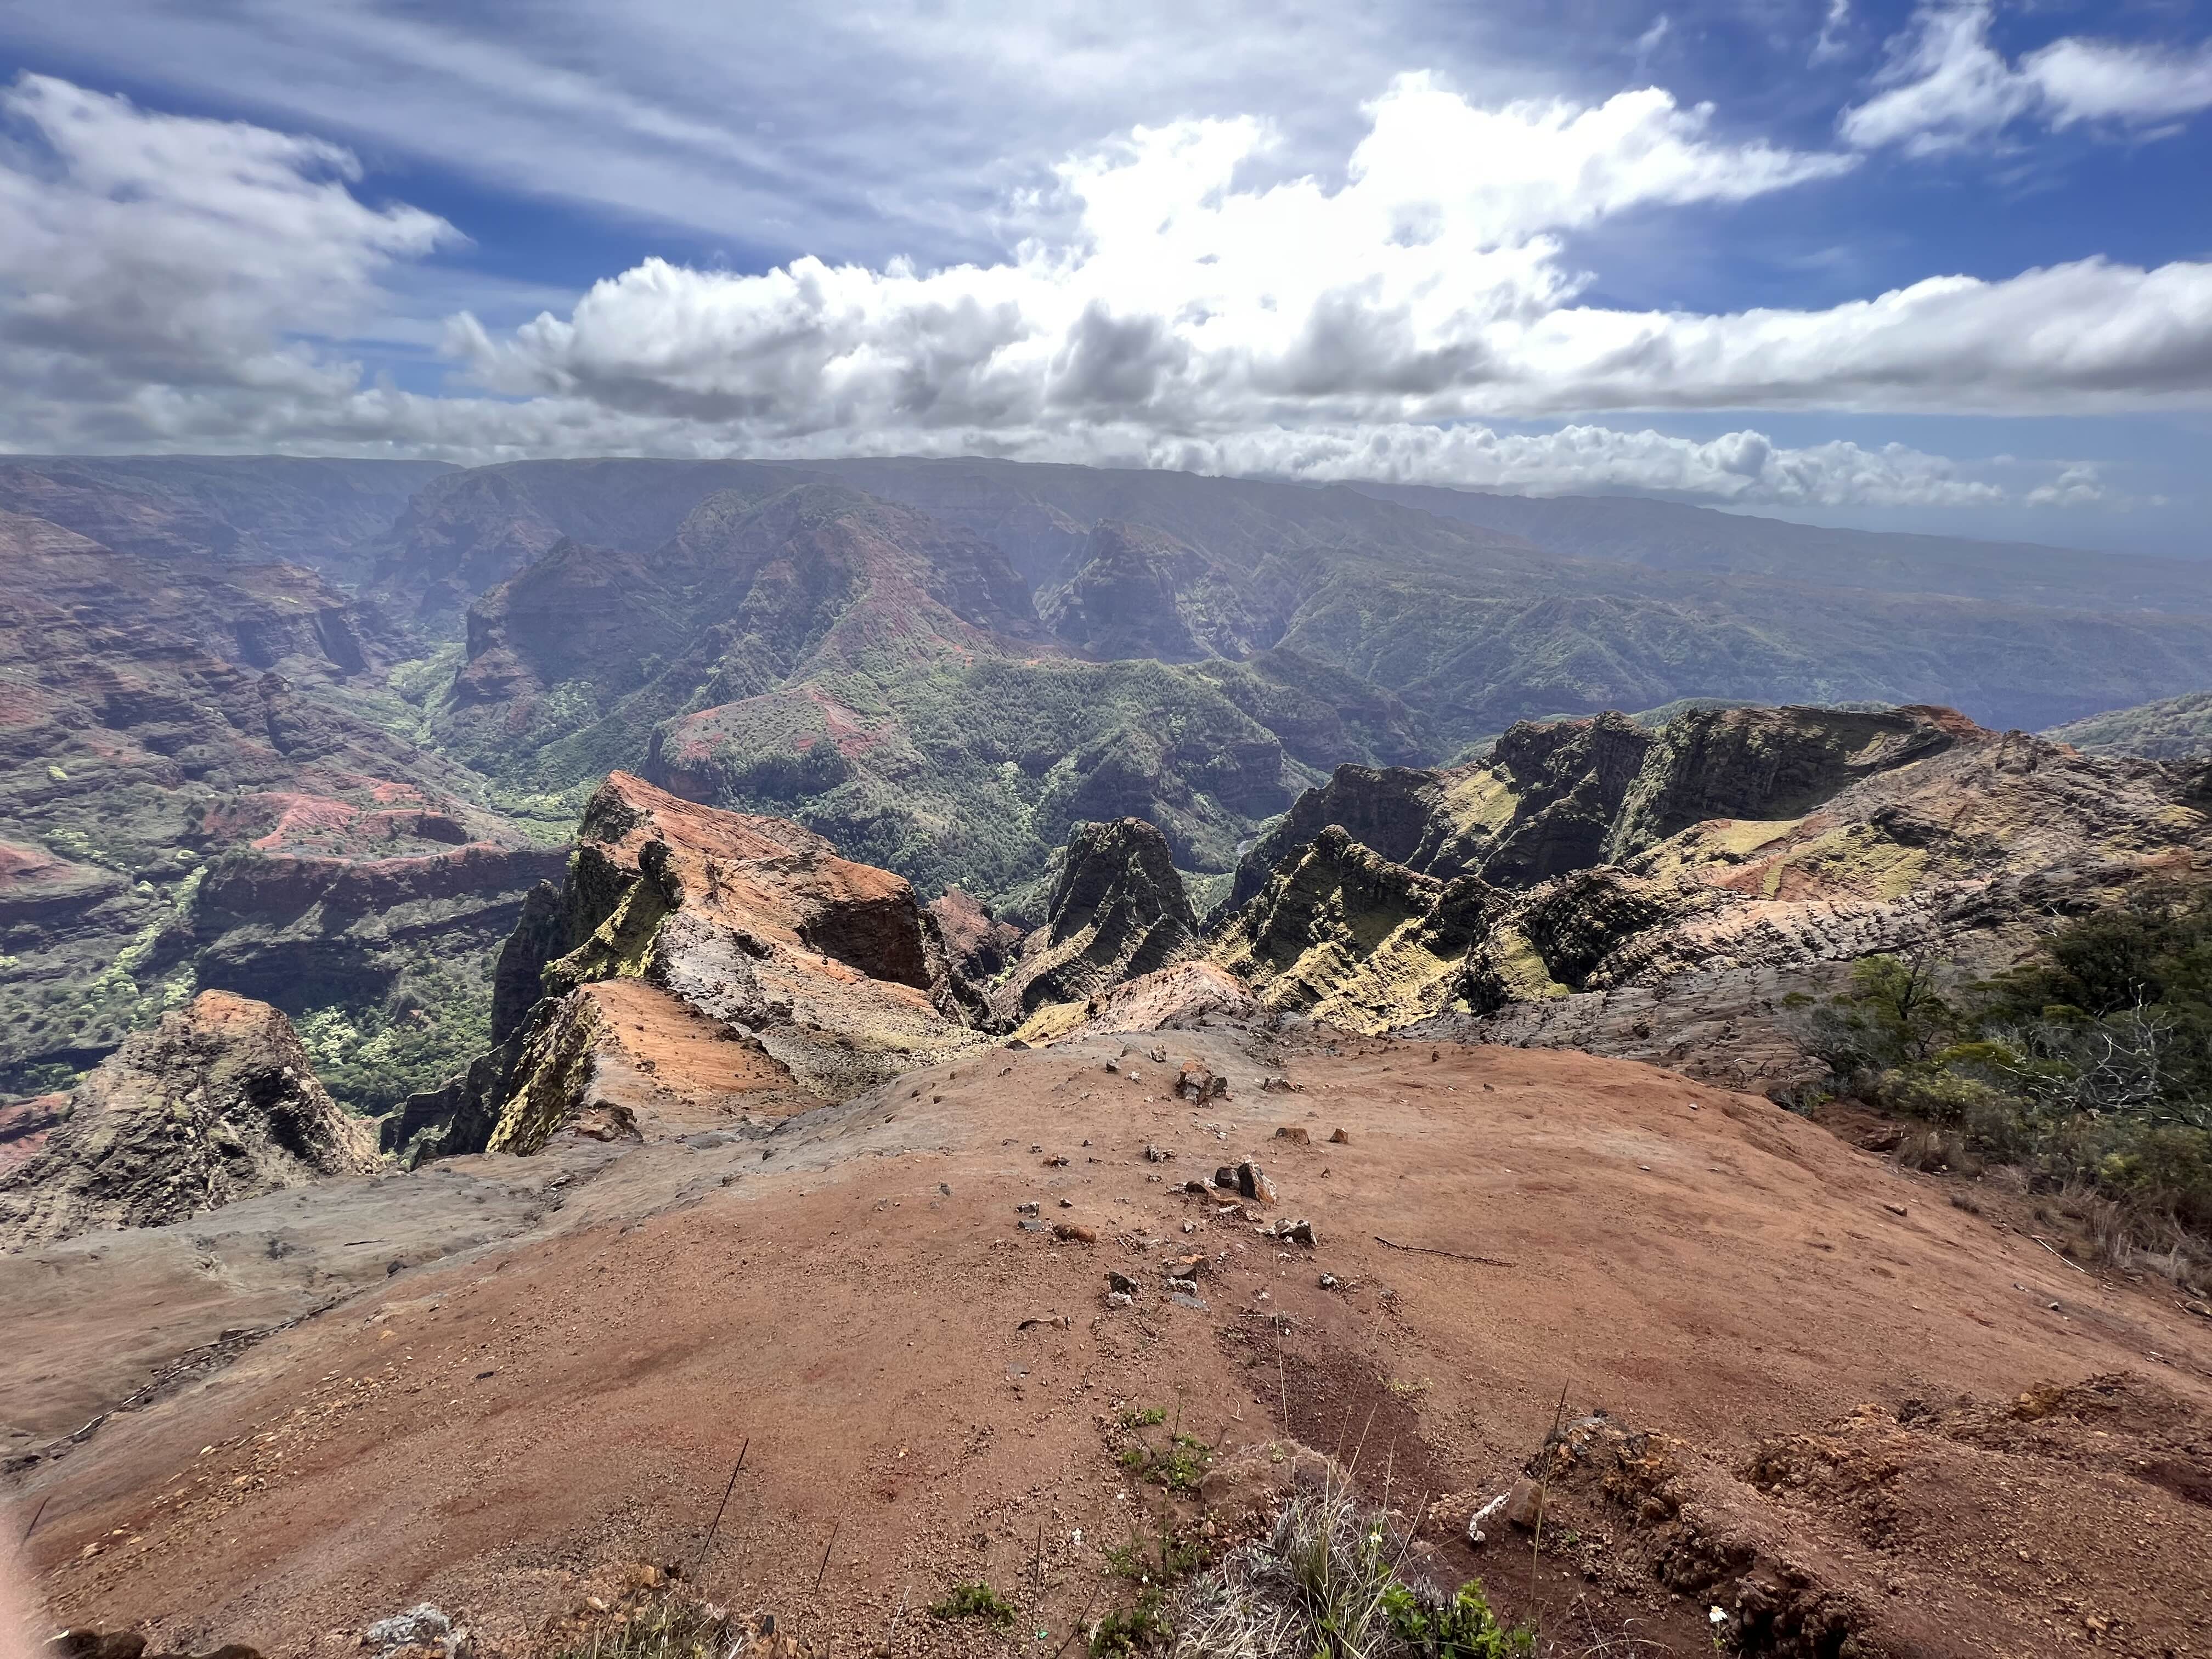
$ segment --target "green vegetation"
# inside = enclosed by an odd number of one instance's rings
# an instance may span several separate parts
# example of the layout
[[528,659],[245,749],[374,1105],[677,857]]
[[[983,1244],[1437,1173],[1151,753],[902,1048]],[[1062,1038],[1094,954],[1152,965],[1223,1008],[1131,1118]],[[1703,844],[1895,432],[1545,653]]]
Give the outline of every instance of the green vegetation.
[[2084,1189],[2121,1209],[2129,1231],[2144,1243],[2182,1234],[2212,1242],[2212,889],[2162,888],[2062,927],[2031,963],[1992,981],[1960,985],[1934,960],[1874,957],[1856,966],[1850,989],[1814,1015],[1816,1042],[1834,1072],[1834,1085],[1929,1125],[1934,1135],[1914,1155],[1966,1172],[1987,1164],[2018,1168],[2038,1190]]
[[1172,1518],[1164,1511],[1157,1532],[1141,1531],[1133,1526],[1127,1543],[1105,1547],[1103,1552],[1109,1569],[1115,1575],[1143,1584],[1171,1585],[1179,1583],[1200,1565],[1205,1551],[1197,1540],[1184,1536],[1176,1529]]
[[1097,1622],[1087,1646],[1092,1656],[1138,1654],[1161,1645],[1172,1633],[1164,1593],[1156,1586],[1145,1589],[1129,1607],[1111,1609]]
[[1012,1624],[1015,1615],[1013,1607],[987,1583],[973,1583],[956,1586],[945,1598],[927,1609],[932,1617],[943,1620],[978,1619],[1000,1624]]
[[1141,1440],[1125,1448],[1119,1455],[1120,1465],[1139,1480],[1147,1480],[1176,1492],[1195,1493],[1211,1462],[1211,1448],[1194,1437],[1179,1431],[1170,1433],[1164,1443],[1157,1446]]
[[372,1115],[392,1110],[413,1092],[434,1087],[490,1046],[490,953],[481,951],[465,957],[421,959],[407,966],[381,1000],[364,1006],[343,1001],[295,1015],[294,1024],[320,1079],[335,1100],[356,1111]]
[[1503,1625],[1490,1606],[1480,1582],[1469,1581],[1448,1596],[1401,1575],[1411,1540],[1384,1512],[1364,1510],[1347,1490],[1334,1484],[1322,1494],[1294,1497],[1280,1513],[1269,1538],[1235,1552],[1217,1569],[1188,1583],[1167,1608],[1180,1655],[1233,1653],[1287,1659],[1531,1659],[1535,1644],[1528,1630]]

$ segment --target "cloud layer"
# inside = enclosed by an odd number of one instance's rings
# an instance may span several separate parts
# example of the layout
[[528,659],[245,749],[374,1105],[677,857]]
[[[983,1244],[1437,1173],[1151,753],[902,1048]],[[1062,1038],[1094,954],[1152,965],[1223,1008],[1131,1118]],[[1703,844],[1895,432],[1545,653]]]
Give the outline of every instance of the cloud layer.
[[1651,410],[2057,410],[2201,407],[2212,392],[2212,266],[2083,261],[1996,281],[1944,276],[1822,311],[1635,312],[1588,302],[1596,278],[1571,257],[1576,235],[1621,219],[1722,209],[1841,178],[1856,157],[1722,136],[1714,111],[1647,88],[1590,103],[1554,98],[1482,104],[1412,74],[1366,106],[1364,132],[1330,176],[1284,175],[1279,134],[1255,118],[1147,126],[1063,161],[1050,192],[1023,205],[1036,229],[1006,259],[927,269],[799,258],[755,275],[697,270],[650,258],[516,329],[495,330],[464,312],[447,325],[447,351],[472,386],[437,396],[367,381],[349,348],[457,230],[430,213],[362,200],[355,157],[332,144],[247,125],[164,115],[49,77],[26,76],[0,97],[0,368],[13,389],[0,414],[0,444],[25,448],[299,448],[491,459],[521,453],[827,454],[972,453],[1329,478],[1368,477],[1537,489],[1639,488],[1769,505],[2078,505],[2111,499],[2091,471],[2009,480],[1898,445],[1780,447],[1752,428],[1702,442],[1585,420],[1534,434],[1498,425]]
[[2020,120],[2036,120],[2057,130],[2097,123],[2133,133],[2212,106],[2212,45],[2168,47],[2073,37],[2061,38],[2009,64],[1990,41],[1994,8],[1984,0],[1948,2],[1921,8],[1909,29],[1893,42],[1881,92],[1844,113],[1838,126],[1846,142],[1869,149],[1900,143],[1911,154],[1927,155],[1989,138]]

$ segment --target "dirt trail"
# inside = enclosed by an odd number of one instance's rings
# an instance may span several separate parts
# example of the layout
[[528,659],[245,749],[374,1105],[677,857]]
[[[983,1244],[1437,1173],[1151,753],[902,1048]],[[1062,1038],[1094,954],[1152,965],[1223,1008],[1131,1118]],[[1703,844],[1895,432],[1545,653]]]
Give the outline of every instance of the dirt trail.
[[[1509,1608],[1543,1613],[1548,1633],[1635,1628],[1679,1651],[1705,1641],[1696,1550],[1717,1553],[1729,1583],[1799,1571],[1849,1613],[1863,1647],[1935,1652],[2212,1651],[2212,1328],[2143,1288],[2102,1285],[1806,1121],[1668,1073],[1566,1053],[1301,1039],[1217,1027],[975,1054],[760,1133],[708,1133],[574,1164],[559,1213],[517,1238],[392,1278],[27,1476],[21,1498],[48,1506],[28,1548],[62,1616],[292,1652],[349,1650],[366,1621],[426,1598],[461,1613],[493,1650],[512,1650],[610,1559],[690,1560],[741,1446],[745,1462],[702,1584],[735,1606],[770,1606],[843,1654],[872,1650],[895,1615],[977,1578],[1019,1594],[1025,1619],[1009,1636],[899,1620],[893,1651],[1036,1650],[1034,1624],[1060,1634],[1096,1598],[1102,1543],[1120,1542],[1158,1495],[1115,1466],[1125,1410],[1158,1406],[1225,1457],[1285,1433],[1358,1462],[1364,1485],[1409,1512],[1428,1500],[1438,1572],[1481,1572]],[[1542,1443],[1564,1390],[1570,1420],[1597,1413],[1675,1447],[1671,1497],[1628,1492],[1599,1449],[1559,1477],[1556,1541],[1531,1597],[1526,1538],[1472,1552],[1457,1540],[1474,1504],[1507,1486]],[[1269,1215],[1310,1218],[1319,1245],[1279,1243],[1180,1185],[1253,1157],[1280,1188]],[[83,1344],[146,1316],[91,1277],[70,1316]],[[1194,1105],[1171,1094],[1186,1057],[1229,1077],[1230,1097]],[[1196,1250],[1199,1308],[1164,1294],[1162,1262]],[[2121,1379],[2019,1418],[2017,1395],[2099,1376]],[[1104,1304],[1108,1269],[1139,1281],[1135,1307]],[[2037,1537],[2021,1542],[2007,1504],[2033,1501]]]

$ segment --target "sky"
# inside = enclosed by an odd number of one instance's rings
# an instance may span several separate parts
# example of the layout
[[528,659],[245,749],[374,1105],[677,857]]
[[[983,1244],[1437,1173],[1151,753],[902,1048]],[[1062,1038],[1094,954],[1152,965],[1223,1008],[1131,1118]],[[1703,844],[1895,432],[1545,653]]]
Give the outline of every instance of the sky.
[[404,454],[476,464],[523,456],[963,453],[1323,480],[1365,478],[1542,493],[1631,492],[1826,522],[2212,557],[2212,0],[1533,2],[1246,0],[788,6],[774,0],[0,0],[0,452]]

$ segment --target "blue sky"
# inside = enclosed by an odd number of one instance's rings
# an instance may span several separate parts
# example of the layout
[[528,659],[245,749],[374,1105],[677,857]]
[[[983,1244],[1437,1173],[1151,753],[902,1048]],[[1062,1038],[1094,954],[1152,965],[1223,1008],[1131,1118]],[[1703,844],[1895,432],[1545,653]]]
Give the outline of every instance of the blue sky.
[[726,6],[598,0],[455,5],[119,0],[70,8],[3,2],[0,42],[0,448],[446,454],[971,453],[1547,490],[1630,489],[1814,520],[2197,555],[2207,549],[2203,459],[2212,418],[2212,17],[2202,3],[1977,5],[1763,0],[1654,5],[1255,4]]

